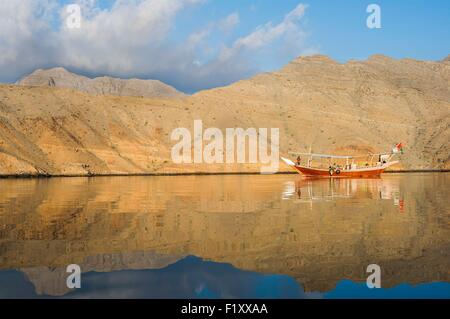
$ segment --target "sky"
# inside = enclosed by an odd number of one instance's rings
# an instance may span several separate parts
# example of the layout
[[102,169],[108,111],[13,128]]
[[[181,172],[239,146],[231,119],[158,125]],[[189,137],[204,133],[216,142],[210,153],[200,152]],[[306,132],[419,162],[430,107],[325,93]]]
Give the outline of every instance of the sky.
[[[318,0],[137,0],[0,0],[0,82],[13,82],[36,69],[62,66],[71,71],[91,77],[106,75],[127,78],[158,79],[188,93],[229,84],[257,73],[277,70],[300,55],[324,54],[342,63],[352,59],[363,60],[374,54],[382,54],[395,58],[412,58],[422,60],[440,60],[450,54],[450,1],[444,0],[354,0],[340,1]],[[373,13],[365,11],[370,4],[377,4],[380,9],[380,28],[368,28],[366,20]],[[79,28],[70,28],[67,22],[73,15],[66,8],[72,4],[79,4],[81,16]]]

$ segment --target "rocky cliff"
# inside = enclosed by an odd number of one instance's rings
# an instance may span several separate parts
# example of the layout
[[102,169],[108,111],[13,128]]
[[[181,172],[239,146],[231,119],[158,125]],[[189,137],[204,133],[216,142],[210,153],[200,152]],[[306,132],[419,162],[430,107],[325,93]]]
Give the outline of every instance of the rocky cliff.
[[[222,130],[235,127],[280,128],[280,151],[283,156],[289,151],[308,151],[311,145],[314,152],[362,154],[389,150],[394,142],[406,143],[405,152],[397,169],[450,169],[450,62],[446,59],[436,62],[407,59],[397,60],[378,55],[363,61],[350,61],[342,65],[324,56],[301,57],[293,61],[277,72],[260,74],[247,80],[243,80],[226,87],[218,88],[179,98],[150,98],[89,94],[68,88],[47,87],[0,85],[0,174],[48,174],[53,175],[206,172],[259,172],[258,165],[232,164],[173,164],[170,154],[171,148],[176,142],[170,139],[172,130],[179,127],[192,128],[194,119],[202,119],[204,128],[216,127]],[[86,90],[96,93],[95,85]],[[289,170],[281,164],[281,170]]]

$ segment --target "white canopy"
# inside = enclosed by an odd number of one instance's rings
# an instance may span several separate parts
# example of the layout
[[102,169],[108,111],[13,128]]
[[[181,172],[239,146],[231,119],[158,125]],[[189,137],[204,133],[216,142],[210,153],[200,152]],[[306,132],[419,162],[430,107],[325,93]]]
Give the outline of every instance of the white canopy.
[[370,154],[358,156],[344,155],[335,155],[327,154],[311,153],[291,152],[289,152],[289,154],[296,155],[301,155],[313,157],[326,158],[346,159],[361,158],[369,156],[387,155],[386,153],[374,154],[368,153]]
[[289,152],[289,154],[296,155],[305,155],[313,157],[329,158],[333,158],[346,159],[354,158],[355,156],[334,155],[327,154],[309,153],[290,152]]

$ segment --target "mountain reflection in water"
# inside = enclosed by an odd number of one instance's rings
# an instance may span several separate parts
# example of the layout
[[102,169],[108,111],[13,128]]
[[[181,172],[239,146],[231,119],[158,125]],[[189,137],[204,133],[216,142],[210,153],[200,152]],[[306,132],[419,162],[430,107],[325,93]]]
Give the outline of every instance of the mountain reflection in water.
[[[424,297],[428,296],[449,297],[450,267],[450,216],[448,201],[450,173],[428,173],[424,174],[387,174],[378,179],[307,180],[295,175],[254,176],[101,177],[97,178],[25,179],[0,180],[0,297],[62,296],[71,297],[173,297],[307,298],[360,297]],[[365,292],[366,266],[374,263],[382,266],[382,288],[376,292]],[[66,266],[73,263],[79,264],[83,272],[81,289],[72,291],[66,287]]]

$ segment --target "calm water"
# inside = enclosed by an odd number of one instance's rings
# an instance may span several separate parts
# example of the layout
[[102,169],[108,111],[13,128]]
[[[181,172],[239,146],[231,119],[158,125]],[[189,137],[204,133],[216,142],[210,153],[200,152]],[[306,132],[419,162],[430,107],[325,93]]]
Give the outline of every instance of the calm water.
[[[166,177],[118,177],[0,180],[0,298],[19,297],[40,297],[229,298],[450,298],[450,173],[428,173],[424,174],[386,174],[380,179],[306,180],[297,175],[269,176],[188,176]],[[80,289],[68,289],[66,283],[68,264],[78,264],[82,271]],[[369,289],[366,285],[368,264],[378,264],[381,268],[381,289]]]

